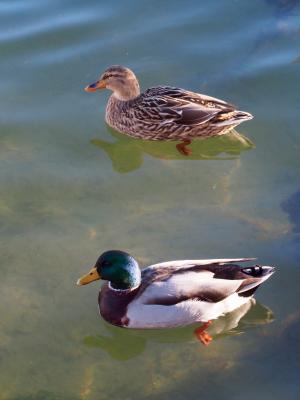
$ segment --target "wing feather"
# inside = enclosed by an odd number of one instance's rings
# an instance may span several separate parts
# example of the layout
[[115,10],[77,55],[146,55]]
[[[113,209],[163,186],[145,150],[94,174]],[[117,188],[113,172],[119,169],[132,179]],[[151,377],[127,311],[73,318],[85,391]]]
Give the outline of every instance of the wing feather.
[[162,120],[163,124],[170,123],[187,126],[204,124],[213,119],[222,120],[223,124],[230,123],[231,118],[226,119],[226,115],[229,115],[235,111],[235,107],[227,102],[208,96],[173,87],[166,87],[161,86],[148,89],[135,101],[136,118],[142,119],[146,116],[156,122]]
[[189,268],[192,266],[197,266],[195,265],[203,266],[213,264],[226,264],[238,262],[244,262],[253,261],[257,259],[255,258],[226,258],[222,259],[212,259],[182,260],[168,261],[151,265],[144,270],[152,268],[166,268],[164,267],[177,269],[180,268]]
[[151,285],[149,285],[141,295],[140,301],[144,304],[169,305],[173,305],[188,300],[194,300],[210,302],[218,302],[236,292],[242,283],[242,279],[237,279],[233,280],[227,279],[219,279],[214,277],[214,273],[209,271],[200,271],[196,272],[192,271],[173,275],[167,279],[153,281]]
[[252,261],[252,258],[237,258],[235,259],[222,259],[170,261],[150,266],[142,271],[142,284],[139,293],[140,301],[146,304],[154,304],[169,305],[178,303],[189,299],[200,300],[211,302],[217,302],[236,292],[242,285],[242,283],[246,276],[241,272],[241,267],[231,263],[236,262],[241,262]]

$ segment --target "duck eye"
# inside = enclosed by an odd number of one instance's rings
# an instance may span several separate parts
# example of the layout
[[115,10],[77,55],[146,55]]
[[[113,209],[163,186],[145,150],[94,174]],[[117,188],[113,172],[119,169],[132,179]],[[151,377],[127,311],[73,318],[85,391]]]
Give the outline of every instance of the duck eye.
[[102,262],[102,266],[109,266],[110,264],[110,262],[105,260],[105,261]]

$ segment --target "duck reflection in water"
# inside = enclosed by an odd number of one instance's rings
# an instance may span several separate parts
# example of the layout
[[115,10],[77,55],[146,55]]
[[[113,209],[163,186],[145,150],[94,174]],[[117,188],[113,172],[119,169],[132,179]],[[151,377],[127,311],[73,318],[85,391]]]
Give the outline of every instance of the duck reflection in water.
[[[113,358],[117,360],[124,361],[135,357],[142,353],[146,347],[147,341],[152,341],[160,343],[175,343],[194,342],[198,344],[197,338],[195,338],[193,326],[171,329],[173,330],[132,330],[124,329],[105,323],[105,327],[110,335],[102,335],[88,336],[84,338],[84,344],[89,347],[94,348],[99,348],[107,352]],[[218,318],[207,330],[214,340],[242,334],[251,329],[273,322],[274,318],[273,312],[267,307],[261,304],[254,299],[253,299],[232,312]]]
[[204,139],[195,140],[191,145],[192,151],[191,155],[188,157],[178,152],[172,141],[158,142],[131,138],[108,127],[108,130],[112,137],[117,139],[114,143],[100,139],[92,139],[91,143],[105,151],[111,160],[114,170],[120,173],[125,173],[133,171],[141,167],[143,163],[143,156],[148,155],[163,160],[226,160],[238,158],[241,152],[254,148],[254,144],[246,137],[233,130],[225,135]]

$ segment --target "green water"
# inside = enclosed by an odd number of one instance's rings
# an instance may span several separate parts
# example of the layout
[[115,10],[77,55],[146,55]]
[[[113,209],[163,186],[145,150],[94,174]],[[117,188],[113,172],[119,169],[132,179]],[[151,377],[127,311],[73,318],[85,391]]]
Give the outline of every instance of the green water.
[[[298,0],[210,1],[139,1],[3,0],[0,4],[0,65],[1,165],[0,226],[1,234],[0,295],[0,400],[201,399],[271,399],[299,399],[300,335],[299,286],[300,160],[299,104],[300,6]],[[216,321],[210,329],[215,341],[206,349],[193,337],[193,327],[161,331],[129,331],[110,326],[99,318],[97,308],[98,283],[81,288],[75,286],[76,279],[87,271],[102,251],[112,248],[124,249],[135,256],[142,266],[164,260],[189,258],[258,257],[260,263],[278,266],[277,273],[256,293],[257,304]],[[116,63],[126,65],[135,71],[143,88],[160,84],[175,85],[226,99],[253,114],[256,118],[240,126],[238,135],[194,143],[192,156],[188,159],[176,152],[172,144],[137,141],[113,132],[105,125],[103,116],[108,93],[87,94],[82,89],[108,66]]]

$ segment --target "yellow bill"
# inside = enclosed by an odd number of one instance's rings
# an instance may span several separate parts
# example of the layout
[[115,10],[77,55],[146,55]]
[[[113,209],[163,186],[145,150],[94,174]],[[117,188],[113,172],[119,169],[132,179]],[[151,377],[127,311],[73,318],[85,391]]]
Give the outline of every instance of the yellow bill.
[[78,286],[85,285],[97,280],[101,279],[101,278],[96,268],[97,267],[93,267],[89,272],[89,273],[85,275],[78,279],[77,284]]

